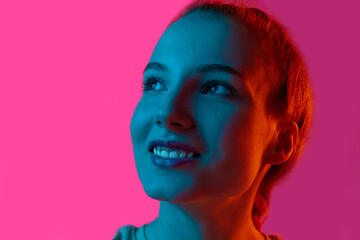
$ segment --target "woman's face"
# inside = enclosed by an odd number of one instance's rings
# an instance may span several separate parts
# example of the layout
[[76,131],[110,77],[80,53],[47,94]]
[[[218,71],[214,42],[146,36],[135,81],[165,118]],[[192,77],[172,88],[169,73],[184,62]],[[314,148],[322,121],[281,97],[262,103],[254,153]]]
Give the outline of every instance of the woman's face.
[[[146,193],[152,198],[165,201],[186,202],[221,197],[228,197],[242,193],[249,189],[262,165],[262,158],[269,140],[269,124],[263,107],[269,84],[262,80],[262,68],[255,66],[254,47],[246,32],[227,18],[218,14],[209,12],[195,12],[177,21],[166,30],[157,44],[144,73],[144,92],[134,112],[131,122],[131,135],[137,171]],[[201,156],[194,155],[191,159],[180,157],[182,145],[168,145],[179,155],[170,154],[173,158],[165,161],[164,157],[155,156],[152,147],[156,146],[161,151],[157,144],[166,145],[166,141],[173,141],[191,146],[193,151]],[[190,151],[182,149],[186,156]],[[160,140],[153,145],[153,141]]]

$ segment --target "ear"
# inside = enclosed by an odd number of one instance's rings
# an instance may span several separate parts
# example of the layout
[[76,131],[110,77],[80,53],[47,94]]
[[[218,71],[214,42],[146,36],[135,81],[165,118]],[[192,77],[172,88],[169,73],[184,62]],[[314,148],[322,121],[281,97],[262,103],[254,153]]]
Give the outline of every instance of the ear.
[[269,146],[268,153],[267,163],[272,165],[276,165],[281,164],[287,161],[290,157],[293,152],[298,140],[299,131],[298,126],[294,121],[287,120],[285,121],[279,121],[276,125],[276,131],[274,135],[274,139],[273,143]]

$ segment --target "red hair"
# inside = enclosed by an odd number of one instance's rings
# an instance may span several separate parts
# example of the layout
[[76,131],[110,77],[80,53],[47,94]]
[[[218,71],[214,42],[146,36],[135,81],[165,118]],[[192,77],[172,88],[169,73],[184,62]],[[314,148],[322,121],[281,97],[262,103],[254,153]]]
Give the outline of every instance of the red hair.
[[252,219],[256,228],[260,231],[262,224],[267,218],[271,191],[275,184],[291,171],[301,154],[311,126],[313,110],[313,102],[312,91],[306,66],[301,55],[284,27],[274,19],[261,10],[247,6],[243,3],[228,2],[219,0],[198,0],[193,2],[182,11],[170,24],[183,17],[197,11],[212,11],[229,17],[246,28],[250,33],[253,39],[257,40],[263,53],[263,58],[267,57],[273,60],[270,69],[270,78],[273,89],[267,97],[266,109],[268,113],[278,119],[288,119],[296,122],[298,126],[299,132],[298,140],[290,158],[284,163],[277,165],[272,165],[264,177],[258,189],[252,208]]

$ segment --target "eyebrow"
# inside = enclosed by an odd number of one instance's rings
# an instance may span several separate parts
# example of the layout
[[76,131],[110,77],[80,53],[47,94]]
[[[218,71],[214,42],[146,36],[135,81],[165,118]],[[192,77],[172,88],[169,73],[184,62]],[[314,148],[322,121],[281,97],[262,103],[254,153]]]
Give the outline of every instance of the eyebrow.
[[152,69],[164,72],[168,72],[169,70],[167,66],[161,63],[157,62],[152,62],[148,64],[147,65],[144,70],[143,72],[144,74],[147,70]]
[[233,68],[232,68],[229,66],[221,64],[207,64],[200,67],[200,71],[204,73],[213,72],[226,72],[231,74],[236,75],[240,77],[243,77],[242,74]]
[[[226,72],[231,74],[236,75],[242,78],[243,76],[240,72],[229,66],[221,64],[207,64],[199,67],[200,72],[204,73],[215,72]],[[165,65],[159,62],[150,62],[145,68],[143,72],[144,74],[147,70],[151,69],[158,70],[158,71],[167,72],[169,71],[169,68]]]

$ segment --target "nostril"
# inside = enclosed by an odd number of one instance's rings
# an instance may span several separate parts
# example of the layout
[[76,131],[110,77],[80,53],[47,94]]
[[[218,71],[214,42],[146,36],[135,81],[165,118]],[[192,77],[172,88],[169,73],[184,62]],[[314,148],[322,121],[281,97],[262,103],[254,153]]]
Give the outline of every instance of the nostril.
[[182,124],[175,122],[171,123],[172,124],[178,126],[182,126]]
[[161,121],[157,121],[157,126],[158,124],[161,128],[162,126],[162,125]]

